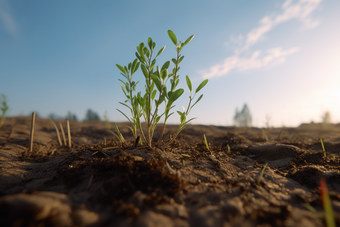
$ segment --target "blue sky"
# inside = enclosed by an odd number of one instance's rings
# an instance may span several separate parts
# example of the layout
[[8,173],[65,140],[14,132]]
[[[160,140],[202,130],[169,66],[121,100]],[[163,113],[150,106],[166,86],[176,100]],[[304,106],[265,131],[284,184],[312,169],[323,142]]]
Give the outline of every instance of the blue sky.
[[[176,56],[175,48],[167,34],[168,29],[172,30],[180,41],[184,41],[191,35],[195,35],[194,39],[181,52],[185,57],[181,64],[179,87],[183,87],[186,91],[176,103],[175,110],[181,110],[182,105],[187,106],[189,93],[185,81],[185,75],[189,75],[195,88],[206,78],[210,81],[201,91],[205,96],[192,110],[189,117],[196,117],[192,124],[232,125],[236,108],[241,109],[245,102],[251,110],[254,126],[261,127],[265,125],[266,116],[270,117],[272,126],[296,126],[303,122],[320,122],[323,112],[330,111],[333,123],[340,123],[340,57],[339,0],[272,0],[252,1],[246,0],[174,1],[129,1],[92,1],[0,0],[0,93],[8,96],[9,116],[28,115],[34,110],[46,118],[51,112],[64,117],[69,110],[83,120],[88,107],[102,116],[106,110],[111,121],[119,122],[126,120],[116,109],[117,107],[127,113],[127,109],[119,104],[124,98],[118,79],[123,79],[115,64],[126,65],[135,59],[136,46],[151,37],[156,44],[156,51],[166,44],[166,48],[155,64],[160,65]],[[139,71],[134,76],[135,81],[140,81],[137,91],[144,90],[143,74]],[[175,113],[167,122],[179,124],[179,116]]]

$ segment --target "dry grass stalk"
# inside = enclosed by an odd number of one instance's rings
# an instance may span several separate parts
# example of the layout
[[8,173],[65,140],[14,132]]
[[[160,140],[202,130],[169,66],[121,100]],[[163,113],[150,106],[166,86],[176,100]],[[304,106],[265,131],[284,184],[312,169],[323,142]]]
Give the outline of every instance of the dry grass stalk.
[[71,136],[70,127],[69,120],[67,120],[67,124],[68,136],[68,147],[71,148]]
[[58,139],[59,145],[62,146],[62,142],[60,136],[59,131],[56,125],[52,119],[50,117],[50,119],[56,130],[57,135]]
[[61,123],[60,122],[60,126],[63,137],[64,145],[67,146],[65,135],[63,128]]
[[35,123],[35,119],[36,113],[34,112],[32,112],[31,128],[30,139],[30,146],[29,151],[32,152],[33,150],[33,139],[34,133]]

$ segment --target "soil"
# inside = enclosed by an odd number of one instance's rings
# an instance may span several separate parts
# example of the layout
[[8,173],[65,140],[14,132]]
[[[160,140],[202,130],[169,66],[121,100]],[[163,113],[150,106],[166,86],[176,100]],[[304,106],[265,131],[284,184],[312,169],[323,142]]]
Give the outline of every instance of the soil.
[[[246,226],[326,226],[319,186],[320,177],[326,180],[333,207],[336,223],[340,227],[340,125],[303,124],[296,128],[272,128],[268,129],[194,125],[189,125],[180,133],[175,142],[166,147],[162,141],[154,151],[140,144],[135,148],[135,142],[127,123],[119,123],[118,126],[126,140],[123,144],[107,131],[105,123],[100,121],[86,122],[71,122],[72,148],[59,145],[55,129],[50,120],[36,118],[33,152],[29,152],[30,123],[31,119],[27,117],[7,118],[0,130],[0,226],[173,226]],[[178,125],[168,125],[163,139],[164,143],[177,131]],[[156,143],[160,133],[159,126],[155,132],[154,138]],[[319,138],[323,139],[326,152],[325,157]],[[209,145],[209,150],[204,143],[203,134],[205,134]],[[266,163],[269,163],[261,179],[260,174]],[[314,208],[316,212],[306,209],[308,205]],[[269,138],[267,143],[264,134]]]

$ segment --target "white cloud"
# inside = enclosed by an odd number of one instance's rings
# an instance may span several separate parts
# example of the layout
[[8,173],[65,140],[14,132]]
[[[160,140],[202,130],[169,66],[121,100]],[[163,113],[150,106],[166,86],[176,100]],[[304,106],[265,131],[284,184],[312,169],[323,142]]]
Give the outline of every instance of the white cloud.
[[[300,50],[299,46],[288,50],[282,50],[281,47],[269,49],[266,56],[260,57],[260,51],[256,51],[252,53],[250,58],[240,57],[242,53],[248,52],[249,48],[263,39],[265,34],[278,25],[293,19],[299,19],[303,24],[303,29],[310,29],[318,26],[319,22],[313,20],[309,17],[312,12],[315,11],[322,0],[287,0],[281,5],[282,11],[279,13],[268,16],[264,16],[260,21],[258,26],[254,28],[244,36],[242,35],[231,37],[231,42],[240,47],[234,50],[234,55],[225,59],[223,63],[214,65],[208,70],[202,71],[200,72],[204,78],[208,78],[219,77],[228,73],[232,70],[235,69],[239,71],[243,71],[251,69],[260,68],[267,66],[270,64],[280,64],[285,61],[287,56]],[[230,43],[226,43],[225,45],[230,45]]]
[[261,56],[261,51],[256,51],[248,58],[242,58],[236,55],[226,58],[223,63],[212,66],[209,70],[200,72],[203,76],[204,79],[207,79],[215,77],[219,77],[224,75],[228,73],[232,70],[243,71],[254,69],[261,68],[271,65],[276,64],[276,65],[281,64],[286,61],[286,56],[290,55],[300,50],[300,47],[295,47],[288,50],[283,50],[279,48],[268,49],[266,55]]
[[18,28],[17,24],[12,15],[11,10],[9,4],[7,0],[0,0],[0,17],[2,24],[3,28],[11,35],[14,37],[17,37],[19,32],[18,33]]
[[247,34],[247,38],[243,47],[243,49],[247,49],[251,46],[258,42],[263,36],[273,28],[278,25],[293,19],[299,19],[303,24],[303,29],[309,29],[318,26],[319,22],[317,21],[313,21],[309,16],[317,7],[322,0],[298,0],[297,2],[292,0],[286,0],[281,7],[283,11],[282,13],[276,15],[268,16],[263,17],[260,21],[260,25],[252,30]]

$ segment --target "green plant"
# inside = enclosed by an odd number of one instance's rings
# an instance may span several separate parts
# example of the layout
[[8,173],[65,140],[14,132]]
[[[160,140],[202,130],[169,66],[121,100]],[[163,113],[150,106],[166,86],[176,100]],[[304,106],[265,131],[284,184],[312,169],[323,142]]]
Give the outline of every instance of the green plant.
[[205,134],[204,133],[204,138],[205,144],[207,149],[210,150],[208,144]]
[[228,153],[230,153],[230,147],[228,143],[227,145]]
[[0,123],[0,127],[2,126],[4,122],[6,117],[5,116],[8,109],[7,102],[6,98],[8,97],[3,94],[1,94],[2,98],[2,105],[1,110],[2,114],[1,112]]
[[320,181],[320,187],[323,206],[325,213],[325,218],[327,226],[328,227],[336,227],[334,215],[332,206],[326,182],[324,178],[321,178]]
[[[160,137],[158,141],[159,143],[162,139],[168,118],[174,113],[169,111],[176,106],[172,104],[184,93],[184,88],[176,89],[179,82],[179,77],[178,72],[180,69],[179,65],[184,58],[180,53],[184,47],[194,38],[194,35],[190,36],[185,42],[177,42],[177,38],[171,30],[168,30],[168,35],[175,46],[177,54],[176,58],[171,59],[175,66],[172,68],[172,72],[168,74],[168,69],[170,65],[170,61],[166,61],[161,68],[155,67],[156,58],[165,50],[165,45],[158,51],[155,57],[153,57],[156,44],[149,36],[147,43],[147,47],[143,42],[137,46],[136,59],[131,63],[123,67],[116,64],[121,73],[127,80],[127,82],[122,81],[121,87],[127,99],[123,102],[118,102],[130,110],[131,114],[130,118],[119,109],[116,109],[127,118],[133,127],[129,127],[133,134],[135,139],[137,138],[137,128],[140,132],[143,140],[152,150],[152,140],[155,128],[160,119],[164,114],[164,121]],[[180,125],[177,132],[166,145],[168,145],[174,141],[178,135],[190,121],[194,119],[186,120],[187,115],[196,103],[202,99],[203,93],[192,106],[191,104],[196,94],[209,82],[206,78],[196,89],[194,95],[192,95],[192,82],[187,74],[186,79],[187,85],[190,91],[189,102],[187,110],[182,112],[176,111],[180,116]],[[143,96],[141,92],[136,93],[136,87],[139,82],[132,81],[133,74],[138,70],[139,66],[145,78],[145,93]],[[141,119],[142,115],[145,121],[147,129],[147,134],[144,134],[141,124]],[[159,115],[158,111],[160,106],[164,101],[165,109],[164,113]],[[170,78],[170,89],[165,86]],[[154,102],[155,108],[151,107]]]
[[269,142],[269,140],[266,134],[264,132],[263,134],[266,140],[266,142]]
[[322,138],[320,138],[320,140],[324,154],[324,157],[326,157],[326,154],[323,142]]
[[268,164],[267,162],[264,166],[258,179],[258,183],[260,183],[263,177],[264,172]]
[[115,127],[116,133],[115,133],[110,130],[106,130],[112,134],[119,140],[123,143],[125,143],[125,140],[123,136],[120,132],[118,126],[116,124],[115,122]]

